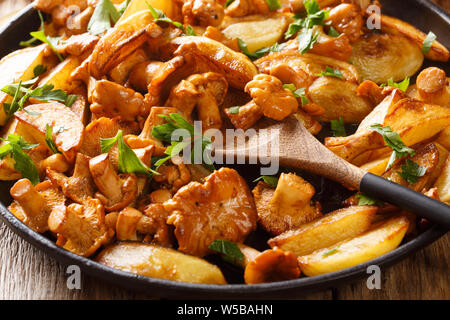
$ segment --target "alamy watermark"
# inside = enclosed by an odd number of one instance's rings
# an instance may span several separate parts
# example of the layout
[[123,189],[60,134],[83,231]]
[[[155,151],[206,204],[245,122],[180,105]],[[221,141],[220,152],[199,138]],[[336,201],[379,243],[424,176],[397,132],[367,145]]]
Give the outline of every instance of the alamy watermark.
[[371,290],[375,290],[373,289],[380,290],[381,288],[381,270],[379,266],[375,265],[371,265],[367,268],[366,273],[370,275],[367,280],[366,283],[368,289]]
[[66,275],[68,275],[66,282],[66,285],[69,290],[81,290],[81,270],[79,266],[75,265],[71,265],[67,267],[66,271]]

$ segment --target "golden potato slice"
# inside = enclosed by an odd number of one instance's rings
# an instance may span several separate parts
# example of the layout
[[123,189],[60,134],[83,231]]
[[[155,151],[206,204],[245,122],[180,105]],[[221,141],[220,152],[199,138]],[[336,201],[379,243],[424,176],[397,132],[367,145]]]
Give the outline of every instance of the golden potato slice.
[[316,250],[330,246],[336,243],[356,236],[368,230],[377,211],[377,207],[369,206],[356,206],[338,210],[306,224],[297,229],[289,231],[269,240],[268,243],[272,248],[277,247],[284,251],[290,251],[299,256],[310,254]]
[[[0,89],[7,85],[15,82],[31,80],[34,76],[34,70],[36,66],[45,64],[48,68],[52,68],[53,64],[45,60],[46,45],[44,44],[37,46],[16,51],[6,56],[0,60],[0,68],[2,71],[0,75]],[[0,107],[5,102],[11,102],[12,98],[4,92],[0,92]],[[0,125],[6,125],[7,117],[2,106],[0,110]]]
[[450,109],[436,105],[433,105],[411,99],[402,99],[394,104],[390,103],[385,106],[379,105],[362,123],[356,134],[345,137],[330,137],[325,140],[325,145],[336,154],[348,161],[359,166],[371,161],[382,157],[386,155],[384,142],[380,135],[370,129],[371,124],[380,124],[384,126],[390,126],[394,132],[397,132],[407,146],[412,146],[416,144],[430,139],[447,127],[450,121]]
[[367,163],[361,166],[360,168],[367,172],[369,172],[373,174],[381,176],[385,171],[390,158],[391,157],[385,157],[387,158],[378,159]]
[[450,124],[450,110],[449,108],[428,104],[410,99],[403,99],[390,108],[384,120],[384,125],[389,125],[392,129],[400,135],[404,143],[409,146],[413,145],[431,138],[440,132]]
[[439,197],[441,201],[448,202],[450,202],[450,157],[447,157],[446,161],[438,179],[437,180],[434,186],[435,187],[437,188]]
[[[10,133],[22,137],[26,141],[32,144],[37,143],[33,136],[27,131],[23,124],[19,122],[16,118],[12,118],[3,129],[1,134],[1,138],[6,139]],[[15,162],[11,156],[7,156],[0,161],[0,180],[4,181],[8,181],[20,179],[22,177],[21,173],[14,170]],[[38,162],[47,156],[47,148],[43,147],[39,147],[32,150],[27,151],[27,155],[28,153],[37,166]],[[0,146],[4,145],[6,142],[0,140]]]
[[53,136],[55,144],[69,162],[73,163],[76,155],[81,146],[84,132],[84,128],[83,124],[76,114],[63,104],[57,103],[45,103],[43,104],[37,104],[26,107],[26,111],[34,113],[30,114],[23,110],[15,113],[15,117],[20,121],[26,131],[33,136],[34,140],[45,146],[47,145],[45,141],[46,128],[47,124],[53,128]]
[[217,266],[211,264],[200,258],[187,255],[173,249],[165,248],[150,244],[128,242],[112,245],[103,250],[97,257],[96,261],[108,266],[114,268],[144,276],[169,280],[194,283],[213,284],[226,284],[225,278],[220,270]]
[[[153,22],[153,18],[149,10],[138,12],[119,23],[113,28],[108,31],[106,35],[101,38],[94,49],[90,57],[89,68],[90,73],[94,78],[99,79],[126,58],[130,54],[146,42],[150,37],[147,32],[156,26]],[[159,30],[158,34],[163,33]]]
[[433,184],[441,171],[446,159],[448,155],[448,151],[444,148],[442,146],[438,147],[437,144],[431,143],[416,149],[416,154],[411,159],[412,161],[426,169],[426,173],[421,177],[420,177],[416,183],[410,183],[402,178],[399,173],[402,171],[402,166],[405,164],[406,158],[399,161],[386,172],[383,175],[384,178],[419,192],[425,189],[428,190]]
[[174,0],[131,0],[127,8],[117,23],[117,24],[121,24],[131,16],[141,11],[149,10],[147,3],[151,5],[153,8],[161,10],[169,17],[173,18],[175,13]]
[[351,267],[373,259],[383,255],[395,249],[401,242],[404,237],[409,226],[409,220],[405,217],[396,217],[390,219],[364,234],[358,237],[348,240],[342,242],[329,247],[318,250],[309,255],[303,256],[298,259],[300,268],[303,273],[308,276],[314,276],[332,272]]
[[424,57],[420,49],[414,42],[403,36],[399,35],[392,35],[371,33],[362,37],[353,44],[353,52],[351,57],[353,64],[358,70],[361,80],[370,80],[379,84],[386,83],[391,77],[395,81],[403,80],[405,77],[414,75],[422,65]]
[[[381,25],[382,31],[387,33],[394,34],[400,34],[410,39],[416,43],[419,48],[422,48],[424,40],[425,40],[427,35],[410,24],[406,22],[396,18],[384,15],[381,15]],[[448,61],[450,54],[448,50],[440,43],[438,41],[434,41],[429,52],[425,56],[429,59],[439,61]]]
[[440,134],[436,141],[437,142],[448,150],[450,151],[450,125],[444,129]]
[[342,117],[345,123],[360,123],[373,109],[370,103],[357,95],[357,84],[332,77],[320,77],[314,81],[308,90],[309,97],[311,98],[314,103],[322,107],[326,112],[318,118],[321,121],[327,122],[341,118]]
[[54,89],[61,89],[67,92],[71,92],[77,88],[78,84],[71,81],[70,78],[71,73],[82,63],[79,58],[75,56],[71,56],[66,59],[55,67],[55,68],[51,70],[49,74],[44,77],[39,83],[39,87],[45,84],[52,84],[54,87]]
[[238,38],[243,40],[247,45],[250,52],[254,52],[262,48],[271,46],[282,38],[287,27],[288,23],[287,17],[283,15],[275,15],[275,16],[263,19],[258,19],[254,21],[246,21],[233,24],[227,27],[222,31],[225,36],[231,39],[235,39]]

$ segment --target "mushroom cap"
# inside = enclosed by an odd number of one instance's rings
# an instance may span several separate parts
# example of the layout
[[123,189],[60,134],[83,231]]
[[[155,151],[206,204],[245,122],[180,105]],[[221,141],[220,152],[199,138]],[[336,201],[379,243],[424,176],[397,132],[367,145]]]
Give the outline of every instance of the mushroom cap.
[[99,200],[95,199],[90,199],[84,205],[72,204],[67,207],[62,206],[59,210],[53,210],[48,220],[50,230],[58,234],[58,239],[57,244],[76,254],[87,257],[95,253],[98,248],[109,240],[112,234],[106,225],[104,209]]
[[257,74],[257,70],[255,66],[246,55],[235,51],[229,48],[217,41],[201,36],[188,36],[184,37],[179,37],[171,41],[169,47],[175,48],[174,56],[185,56],[191,53],[198,68],[201,68],[200,72],[206,72],[211,71],[223,74],[231,86],[237,89],[243,89],[248,82]]
[[237,242],[242,242],[250,232],[256,229],[257,217],[253,200],[245,180],[234,169],[223,168],[209,175],[203,184],[192,182],[180,189],[171,200],[164,203],[164,209],[170,213],[167,223],[175,226],[175,234],[179,244],[179,250],[189,254],[201,257],[209,253],[208,246],[215,240],[219,239]]
[[283,83],[278,79],[270,75],[261,74],[254,77],[254,79],[247,84],[244,90],[249,93],[257,105],[261,107],[263,114],[267,117],[280,121],[298,110],[298,102],[290,90],[283,88]]
[[[84,125],[77,115],[67,107],[60,103],[45,103],[43,104],[34,104],[27,107],[23,110],[15,113],[15,117],[27,128],[35,139],[43,145],[46,145],[45,141],[46,127],[49,124],[53,129],[53,133],[54,141],[57,147],[63,154],[70,163],[74,162],[77,153],[81,146],[84,134]],[[65,130],[57,130],[60,128],[65,128]]]
[[296,279],[300,276],[301,272],[297,261],[297,257],[291,252],[285,252],[279,249],[275,248],[273,249],[269,249],[261,253],[253,260],[249,262],[245,269],[244,275],[245,283],[248,284],[254,284],[289,280]]
[[68,177],[65,175],[49,168],[47,168],[47,176],[52,182],[56,186],[60,188],[65,196],[76,202],[81,204],[94,196],[94,191],[95,187],[89,168],[90,157],[80,153],[78,153],[76,159],[74,171],[72,177]]

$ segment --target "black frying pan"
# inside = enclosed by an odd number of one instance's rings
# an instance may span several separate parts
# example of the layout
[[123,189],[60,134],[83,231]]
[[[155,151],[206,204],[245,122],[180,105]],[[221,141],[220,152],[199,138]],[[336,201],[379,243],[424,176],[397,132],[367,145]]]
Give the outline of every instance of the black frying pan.
[[[71,253],[55,245],[54,241],[33,231],[21,222],[6,209],[11,201],[9,194],[11,183],[2,182],[0,186],[0,218],[17,234],[30,243],[66,265],[78,265],[85,273],[124,287],[167,298],[230,298],[234,299],[245,298],[291,298],[300,293],[329,288],[367,275],[366,271],[368,266],[375,265],[386,267],[408,256],[412,253],[430,244],[445,234],[446,230],[434,225],[410,241],[403,244],[395,250],[383,256],[357,266],[325,275],[282,282],[254,285],[232,284],[223,286],[191,284],[151,278],[136,275],[107,267],[90,260]],[[431,30],[437,35],[439,41],[450,48],[450,16],[437,6],[427,0],[385,0],[380,2],[384,5],[383,13],[400,18],[413,24],[426,33]],[[29,6],[18,14],[11,22],[0,30],[0,58],[19,48],[18,42],[29,38],[29,32],[37,29],[39,25],[39,20],[34,8]],[[318,200],[324,201],[325,210],[330,211],[336,208],[340,202],[346,195],[346,191],[336,184],[305,173],[301,174],[312,183],[318,191]],[[444,69],[450,75],[450,68],[449,64],[426,62],[426,65],[434,65]],[[256,246],[258,235],[249,240],[254,241]],[[225,274],[228,279],[230,272],[225,268]],[[231,277],[231,283],[237,282]]]

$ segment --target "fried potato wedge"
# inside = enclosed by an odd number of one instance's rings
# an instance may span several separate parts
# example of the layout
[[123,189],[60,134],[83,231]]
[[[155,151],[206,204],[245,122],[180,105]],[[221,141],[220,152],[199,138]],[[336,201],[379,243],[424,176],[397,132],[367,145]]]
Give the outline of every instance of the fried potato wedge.
[[325,145],[336,154],[348,161],[359,166],[385,156],[385,144],[381,136],[377,133],[369,129],[372,124],[380,124],[384,126],[390,126],[394,132],[397,132],[407,146],[412,146],[418,143],[429,140],[447,127],[450,120],[450,109],[436,105],[433,105],[407,98],[401,100],[394,104],[390,103],[385,105],[380,104],[362,123],[356,134],[346,137],[330,137],[325,140]]
[[425,173],[416,183],[410,183],[402,178],[403,177],[399,174],[402,170],[402,167],[405,163],[405,158],[398,162],[382,175],[386,179],[414,190],[420,192],[425,189],[428,190],[436,180],[444,165],[448,155],[448,151],[443,147],[433,143],[430,143],[416,150],[416,154],[411,159],[412,161],[426,169]]
[[73,56],[67,58],[53,69],[39,82],[39,86],[46,84],[52,84],[54,87],[54,89],[61,89],[67,92],[73,92],[78,86],[78,84],[70,80],[70,76],[73,71],[81,64],[79,57]]
[[434,186],[435,187],[437,188],[439,197],[441,201],[448,202],[450,202],[450,157],[447,157],[447,158],[439,177],[436,182]]
[[[425,40],[427,35],[410,24],[406,22],[396,18],[384,15],[381,15],[381,25],[382,31],[391,34],[400,34],[410,39],[416,43],[419,48],[422,48],[424,40]],[[434,41],[429,52],[425,56],[429,59],[437,61],[442,61],[446,62],[450,58],[450,54],[446,47],[437,41]]]
[[[36,47],[28,48],[16,51],[6,56],[0,60],[0,67],[2,71],[0,77],[0,88],[12,83],[17,82],[20,80],[25,81],[30,80],[35,77],[34,70],[36,66],[45,64],[48,68],[52,68],[54,64],[49,64],[45,59],[45,57],[47,46],[43,44]],[[9,102],[13,99],[4,92],[0,92],[0,106],[5,102]],[[7,117],[2,106],[0,110],[0,125],[6,125]]]
[[362,81],[366,80],[370,80],[379,84],[387,83],[388,79],[393,78],[395,82],[402,80],[415,74],[422,65],[424,58],[420,48],[414,42],[403,36],[399,35],[392,35],[371,33],[362,37],[353,44],[353,51],[351,60],[358,71]]
[[384,173],[389,162],[389,157],[385,157],[385,158],[373,160],[361,166],[360,168],[367,172],[377,175],[381,176]]
[[174,0],[131,0],[127,8],[121,17],[116,24],[121,24],[131,16],[139,12],[144,11],[149,9],[148,4],[150,4],[153,8],[161,10],[169,17],[172,19],[175,13]]
[[344,122],[349,123],[360,123],[373,109],[372,105],[367,101],[357,95],[357,84],[332,77],[320,77],[314,81],[308,90],[309,97],[311,98],[314,103],[322,107],[325,111],[325,113],[319,117],[319,121],[329,122],[329,121],[338,119],[342,117]]
[[56,145],[70,163],[74,162],[76,155],[81,146],[84,133],[84,128],[83,124],[77,115],[63,104],[57,103],[45,103],[43,104],[37,104],[26,107],[26,111],[23,110],[15,113],[15,116],[34,139],[42,145],[46,146],[45,137],[47,124],[53,128],[53,138]]
[[300,268],[303,273],[308,276],[315,276],[336,271],[357,265],[381,256],[395,249],[401,242],[404,237],[409,226],[409,220],[405,217],[396,217],[390,219],[364,234],[355,238],[341,242],[332,246],[318,250],[309,255],[303,256],[298,259]]
[[377,207],[371,206],[356,206],[338,210],[306,224],[297,229],[288,231],[276,237],[269,240],[268,243],[272,248],[277,247],[284,251],[289,251],[298,256],[302,256],[307,255],[315,251],[332,245],[346,239],[354,237],[367,231],[370,227],[373,219],[377,211]]
[[109,30],[107,34],[100,39],[93,51],[90,57],[89,68],[90,73],[94,78],[99,79],[122,61],[130,54],[146,42],[149,37],[147,31],[154,27],[153,18],[149,10],[138,12],[119,23],[113,28]]
[[384,121],[385,125],[391,126],[392,130],[396,132],[401,136],[404,143],[410,146],[431,138],[440,132],[450,124],[450,110],[449,108],[428,104],[410,99],[403,99],[393,106],[388,112]]
[[279,15],[275,15],[271,17],[262,19],[255,19],[255,21],[246,21],[233,24],[222,30],[223,34],[230,39],[235,39],[239,38],[245,42],[250,52],[254,52],[262,48],[271,46],[282,38],[288,24],[288,18],[281,14]]
[[173,249],[165,248],[150,244],[128,242],[112,245],[103,250],[97,257],[96,261],[108,266],[114,268],[144,276],[184,282],[210,284],[226,284],[225,278],[220,270],[217,266],[211,264],[200,258],[184,254]]

